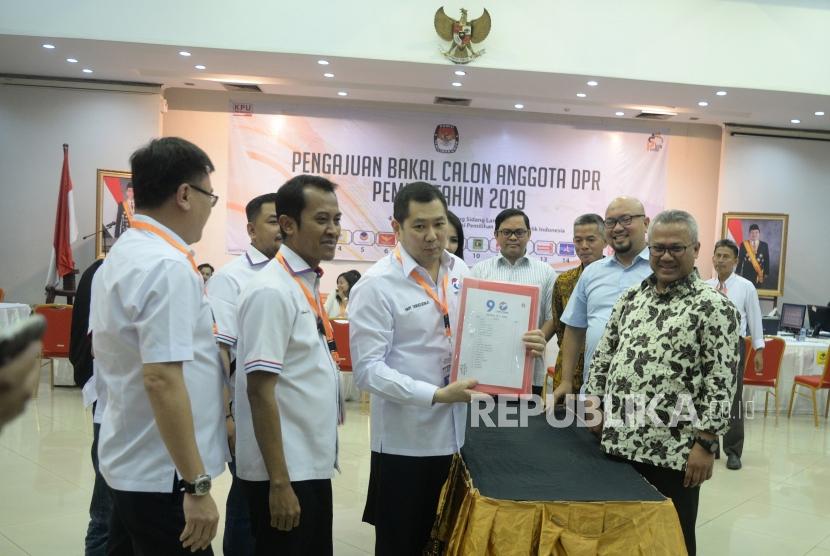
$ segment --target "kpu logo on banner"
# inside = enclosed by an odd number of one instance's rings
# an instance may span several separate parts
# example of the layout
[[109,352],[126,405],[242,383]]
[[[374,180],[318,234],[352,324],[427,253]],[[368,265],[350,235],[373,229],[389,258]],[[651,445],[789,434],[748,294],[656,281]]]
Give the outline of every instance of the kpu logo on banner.
[[458,128],[452,124],[439,124],[436,128],[434,134],[434,145],[437,152],[446,153],[446,154],[455,153],[459,145],[460,138]]

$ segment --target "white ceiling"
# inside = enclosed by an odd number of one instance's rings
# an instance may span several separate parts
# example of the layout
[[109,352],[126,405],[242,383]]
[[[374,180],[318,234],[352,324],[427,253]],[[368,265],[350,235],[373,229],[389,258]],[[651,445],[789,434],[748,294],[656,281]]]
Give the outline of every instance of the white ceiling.
[[[264,93],[316,98],[337,98],[338,91],[348,92],[342,101],[355,100],[423,105],[432,103],[435,96],[471,98],[474,109],[513,110],[516,103],[523,103],[525,112],[601,117],[615,117],[615,112],[623,110],[626,118],[634,117],[643,109],[669,110],[678,114],[668,121],[719,124],[727,123],[830,131],[830,96],[743,89],[725,89],[728,96],[716,96],[715,92],[722,89],[715,84],[710,87],[585,76],[476,68],[475,63],[464,66],[449,63],[442,65],[328,57],[329,66],[318,65],[316,57],[304,55],[208,49],[74,39],[0,35],[0,73],[44,77],[151,83],[172,87],[223,90],[221,80],[258,84]],[[467,75],[460,77],[453,75],[455,70],[467,71]],[[591,87],[585,84],[590,79],[596,80],[599,86]],[[46,42],[56,46],[50,51],[41,46]],[[180,50],[191,51],[189,58],[179,55]],[[324,78],[323,72],[335,73],[335,78]],[[707,108],[698,106],[699,101],[709,101]],[[815,116],[815,111],[825,111],[828,116]],[[205,70],[194,69],[196,63],[206,66]],[[93,74],[82,73],[83,68],[93,69]],[[462,83],[462,87],[452,87],[453,80]],[[587,98],[577,98],[577,93],[587,93]],[[69,57],[77,59],[78,63],[67,63]],[[791,124],[790,119],[799,119],[801,124]]]

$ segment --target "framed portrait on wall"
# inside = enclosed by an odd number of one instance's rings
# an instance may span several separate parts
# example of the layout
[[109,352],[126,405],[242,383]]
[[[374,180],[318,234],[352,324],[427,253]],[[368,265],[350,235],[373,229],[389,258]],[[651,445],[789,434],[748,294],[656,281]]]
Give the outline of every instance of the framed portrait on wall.
[[759,296],[778,297],[783,296],[785,271],[788,219],[788,214],[754,213],[723,213],[722,237],[732,239],[738,245],[739,251],[738,261],[735,272],[755,285]]
[[97,174],[97,188],[96,201],[97,205],[96,218],[96,257],[104,256],[118,237],[129,227],[135,210],[130,172],[98,169]]

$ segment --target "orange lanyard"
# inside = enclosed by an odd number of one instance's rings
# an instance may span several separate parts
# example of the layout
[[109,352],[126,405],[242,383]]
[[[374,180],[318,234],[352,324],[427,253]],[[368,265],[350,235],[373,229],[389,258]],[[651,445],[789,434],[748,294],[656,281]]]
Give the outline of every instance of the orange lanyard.
[[[436,307],[442,315],[445,331],[445,335],[450,338],[452,334],[448,310],[448,306],[446,302],[447,298],[447,293],[448,277],[446,273],[444,275],[442,285],[443,296],[445,301],[443,303],[435,292],[417,270],[413,269],[410,275],[422,288],[434,302]],[[398,247],[394,253],[399,263],[403,266],[403,262]]]
[[132,220],[129,227],[146,231],[156,235],[176,249],[185,254],[193,269],[201,278],[201,274],[199,271],[192,253],[178,242],[173,239],[166,232],[151,224],[138,220]]
[[327,314],[320,303],[314,296],[305,283],[291,271],[282,253],[278,253],[276,257],[284,268],[300,287],[304,294],[311,308],[317,317],[318,329],[322,323],[322,329],[319,331],[324,334],[327,340],[329,350],[336,355],[336,345],[333,334],[333,330]]

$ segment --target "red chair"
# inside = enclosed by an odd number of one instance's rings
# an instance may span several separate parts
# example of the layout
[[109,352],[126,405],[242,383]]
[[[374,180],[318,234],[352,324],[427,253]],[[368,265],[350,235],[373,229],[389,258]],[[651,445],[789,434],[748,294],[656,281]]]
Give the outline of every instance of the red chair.
[[331,323],[339,357],[338,363],[341,371],[348,372],[352,372],[352,366],[350,353],[349,334],[349,325],[348,321],[342,320],[332,320]]
[[0,288],[0,302],[3,302],[5,298],[5,292],[3,288]]
[[[814,420],[817,429],[819,425],[818,420],[818,415],[817,392],[822,389],[830,389],[830,350],[829,348],[822,375],[798,375],[794,377],[794,382],[791,393],[788,412],[788,418],[792,413],[792,409],[796,393],[801,396],[808,397],[805,393],[796,392],[796,387],[801,386],[808,388],[811,392]],[[828,417],[828,410],[830,410],[830,392],[828,392],[824,415],[825,419]]]
[[756,374],[754,370],[754,359],[756,350],[751,347],[751,342],[749,338],[744,338],[746,355],[743,373],[743,386],[761,387],[765,389],[765,398],[764,415],[767,415],[768,401],[771,394],[774,399],[774,410],[777,418],[779,407],[779,399],[778,392],[780,368],[786,345],[785,341],[779,337],[765,339],[765,346],[763,350],[764,365],[762,374]]
[[42,368],[42,359],[50,359],[50,387],[54,387],[54,358],[69,358],[70,333],[72,318],[72,305],[58,304],[44,304],[34,306],[34,312],[43,316],[46,320],[46,329],[42,341],[42,348],[40,365]]

